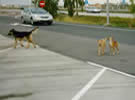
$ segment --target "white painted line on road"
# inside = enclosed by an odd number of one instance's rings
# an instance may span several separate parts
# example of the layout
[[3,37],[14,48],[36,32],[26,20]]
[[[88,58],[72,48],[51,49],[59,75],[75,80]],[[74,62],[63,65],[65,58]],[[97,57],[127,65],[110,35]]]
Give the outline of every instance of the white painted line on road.
[[98,64],[88,61],[88,64],[102,68],[106,68],[106,69],[116,73],[118,73],[125,76],[132,78],[134,78],[135,80],[135,76],[124,72],[119,71],[115,69],[109,68]]
[[9,25],[15,26],[19,25],[17,26],[21,25],[20,26],[33,27],[32,25],[23,24],[17,23],[12,23]]
[[102,26],[97,26],[85,25],[76,24],[64,23],[59,23],[57,24],[68,25],[73,26],[77,26],[81,27],[79,26],[84,27],[91,28],[104,29],[116,30],[125,31],[135,32],[135,30],[126,29],[118,28],[114,28]]
[[21,26],[32,27],[34,27],[32,25],[22,24],[18,24]]
[[9,25],[15,26],[19,25],[19,23],[12,23]]
[[78,92],[72,99],[73,100],[80,100],[81,97],[91,88],[94,84],[103,74],[106,70],[106,68],[103,68],[102,70],[97,73],[95,77],[91,80]]
[[14,48],[9,48],[1,50],[0,49],[0,53],[6,52],[13,49]]

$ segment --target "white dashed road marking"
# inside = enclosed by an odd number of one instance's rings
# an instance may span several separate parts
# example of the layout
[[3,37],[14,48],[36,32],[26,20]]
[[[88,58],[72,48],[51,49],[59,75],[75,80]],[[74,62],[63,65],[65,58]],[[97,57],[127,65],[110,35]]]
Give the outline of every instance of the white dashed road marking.
[[91,80],[78,92],[72,99],[73,100],[80,100],[81,97],[91,88],[94,84],[103,74],[106,70],[108,68],[103,68],[102,70],[97,73],[95,77]]
[[16,23],[12,23],[9,25],[15,26],[19,26],[20,24],[20,26],[33,27],[32,25],[24,24]]

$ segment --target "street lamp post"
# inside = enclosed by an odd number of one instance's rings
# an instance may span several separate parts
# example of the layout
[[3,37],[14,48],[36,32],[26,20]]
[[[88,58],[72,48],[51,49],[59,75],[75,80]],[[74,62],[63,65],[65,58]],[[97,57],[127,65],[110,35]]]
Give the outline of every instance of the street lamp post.
[[109,25],[110,24],[109,19],[109,0],[107,0],[106,10],[107,14],[107,25]]

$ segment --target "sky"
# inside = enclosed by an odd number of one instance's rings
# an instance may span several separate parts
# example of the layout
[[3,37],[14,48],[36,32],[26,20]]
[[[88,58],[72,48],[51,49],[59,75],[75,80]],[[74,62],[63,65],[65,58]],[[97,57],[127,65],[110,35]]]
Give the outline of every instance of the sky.
[[[102,4],[106,3],[107,0],[88,0],[89,4],[101,3]],[[112,3],[117,3],[115,4],[122,2],[122,0],[108,0]],[[59,5],[63,5],[63,3],[64,5],[63,0],[59,0]],[[129,3],[130,0],[124,0],[128,3]]]
[[[10,4],[8,3],[12,4],[15,4],[28,5],[31,3],[31,0],[0,0],[0,3],[3,4]],[[101,3],[102,4],[106,3],[106,0],[88,0],[89,4]],[[116,4],[120,2],[122,2],[122,0],[108,0],[112,3],[116,3]],[[59,0],[59,5],[63,6],[62,5],[64,4],[63,1],[64,0]],[[129,3],[129,0],[125,0],[125,1]]]
[[16,4],[21,5],[19,4],[24,5],[29,5],[31,2],[31,0],[0,0],[0,3],[3,4]]

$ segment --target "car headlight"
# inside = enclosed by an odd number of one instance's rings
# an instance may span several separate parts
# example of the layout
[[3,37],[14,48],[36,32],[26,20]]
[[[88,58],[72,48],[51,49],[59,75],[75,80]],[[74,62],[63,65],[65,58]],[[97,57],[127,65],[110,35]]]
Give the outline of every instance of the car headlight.
[[35,19],[40,17],[37,15],[32,15],[32,17]]
[[53,17],[54,16],[50,15],[50,19],[53,19]]

